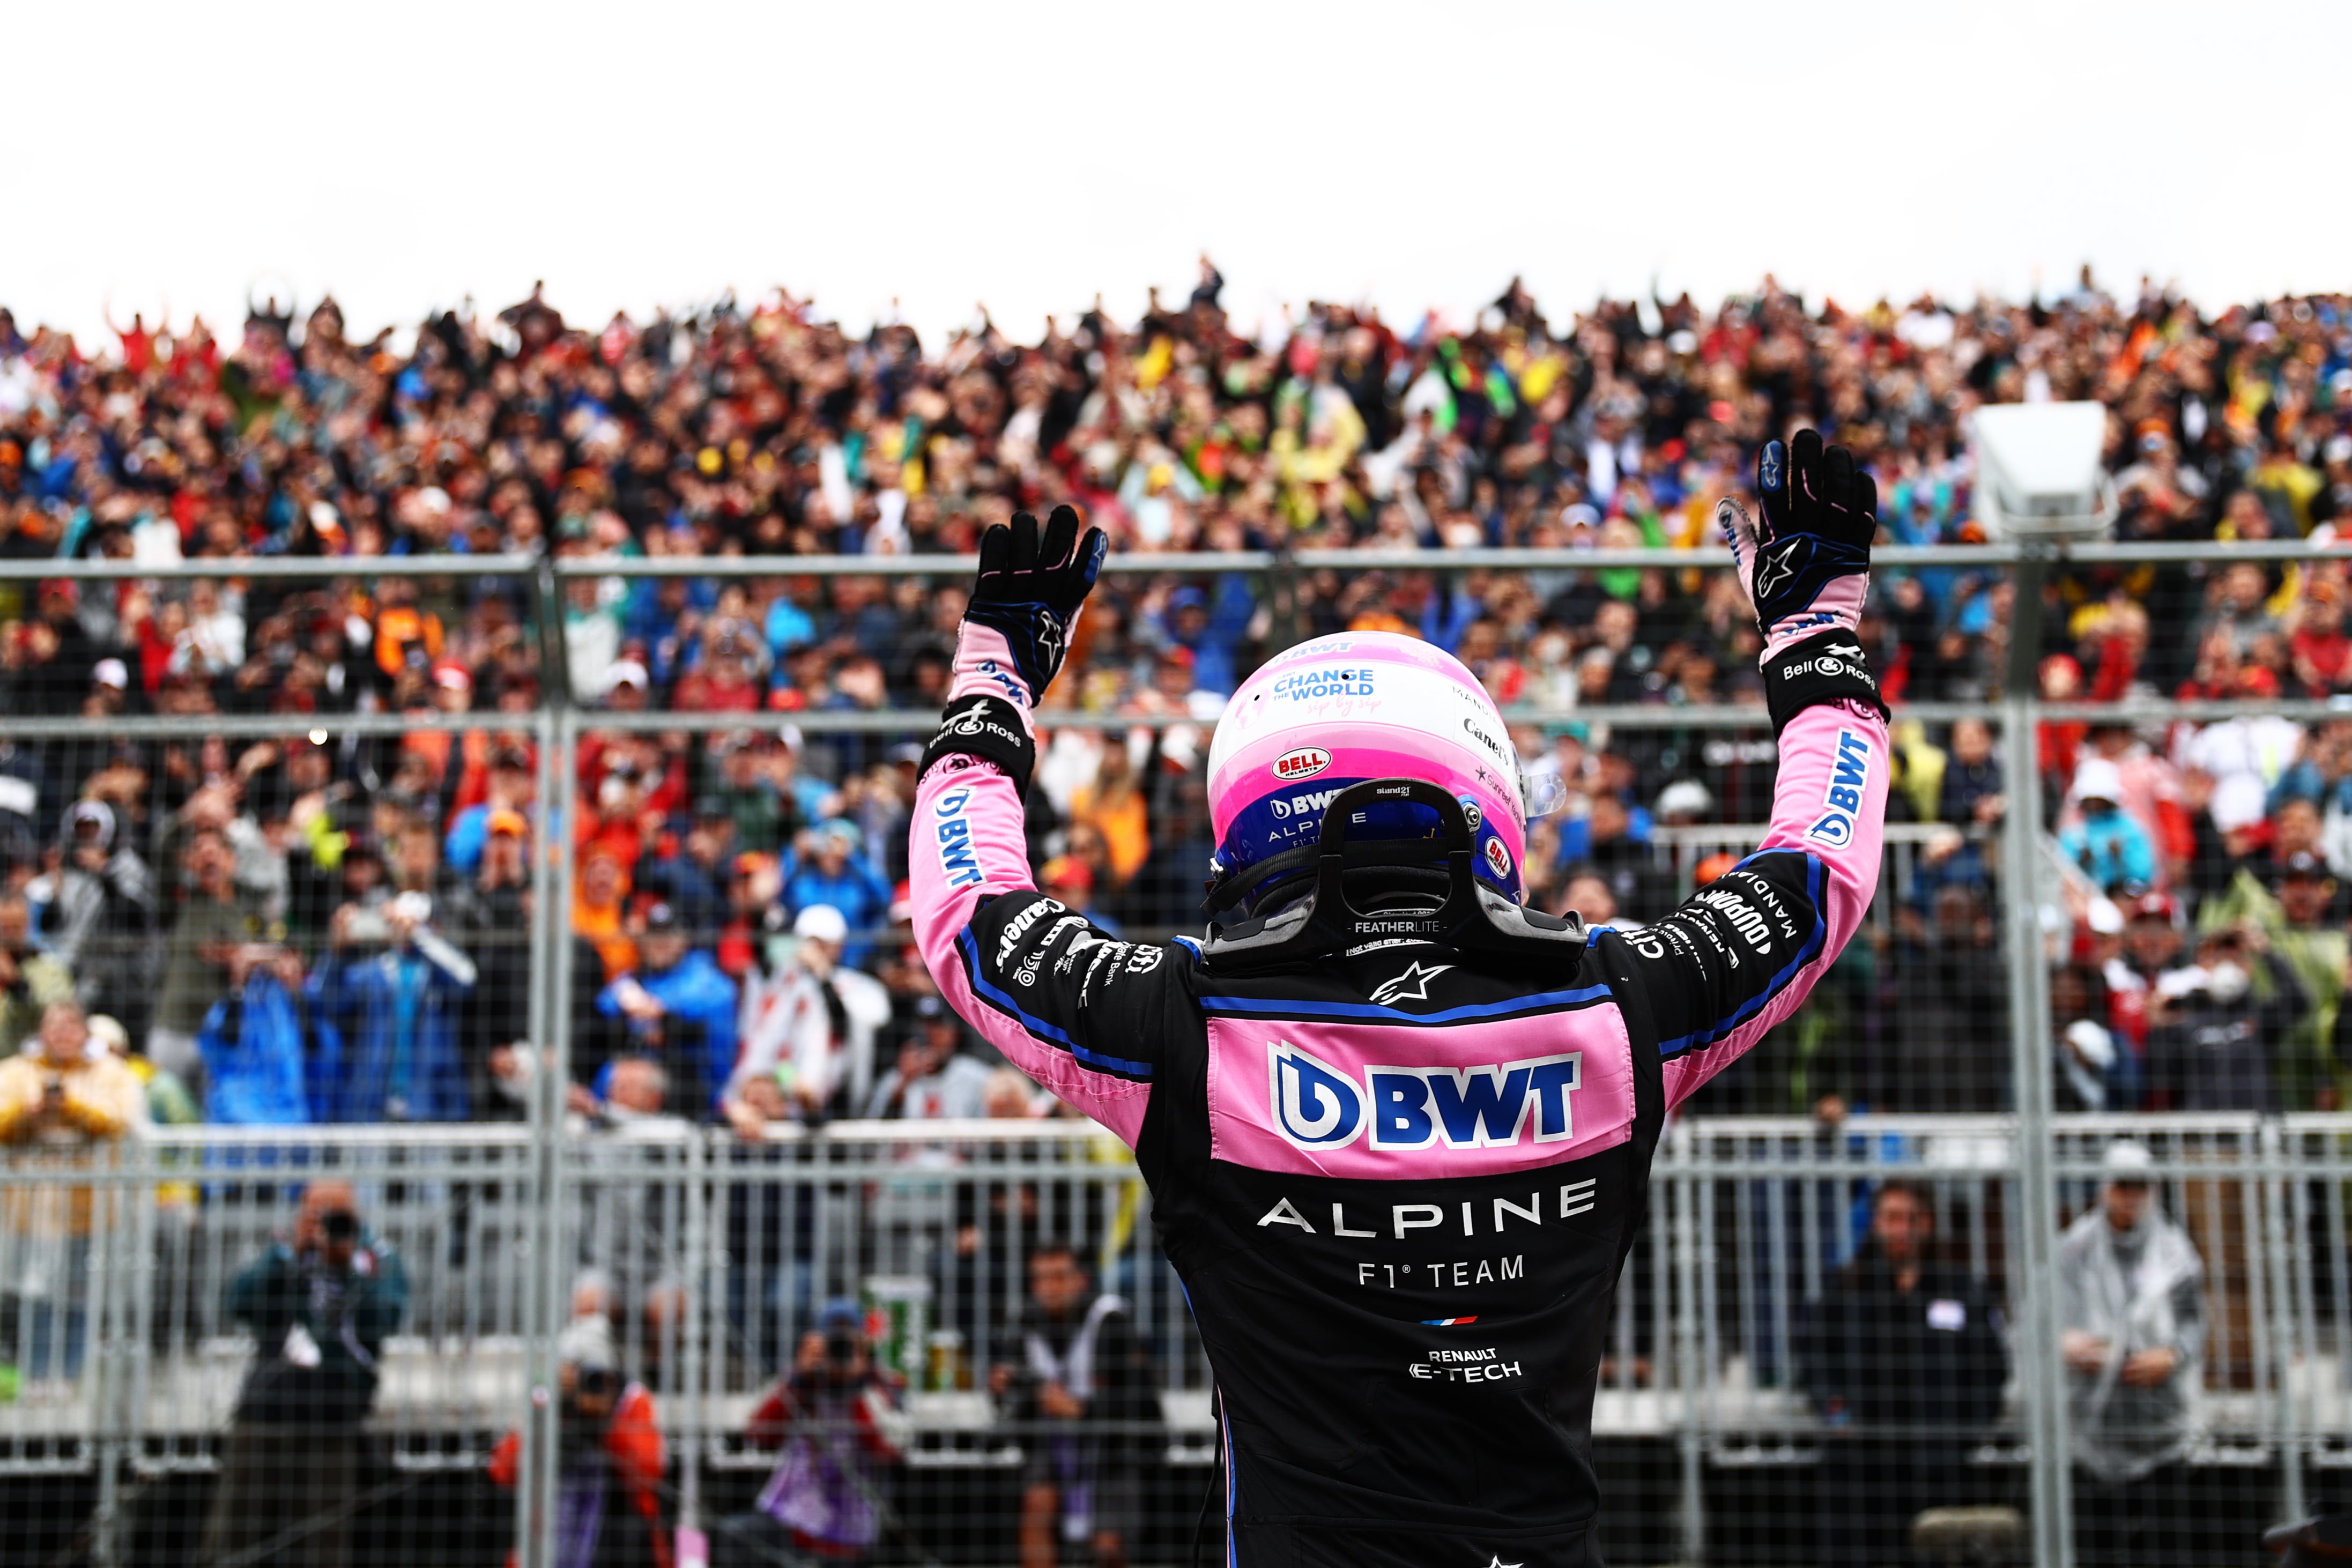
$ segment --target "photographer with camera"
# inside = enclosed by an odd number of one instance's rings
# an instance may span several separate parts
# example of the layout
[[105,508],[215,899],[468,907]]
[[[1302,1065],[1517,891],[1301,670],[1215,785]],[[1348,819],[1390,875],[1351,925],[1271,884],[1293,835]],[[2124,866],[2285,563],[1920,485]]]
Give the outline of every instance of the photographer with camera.
[[384,1341],[402,1322],[407,1301],[407,1277],[398,1255],[362,1227],[349,1183],[318,1180],[305,1187],[290,1235],[236,1275],[226,1296],[225,1316],[252,1331],[257,1348],[221,1453],[220,1471],[199,1563],[214,1563],[279,1539],[284,1543],[270,1560],[336,1568],[349,1560],[348,1518],[360,1490],[361,1429],[373,1398]]
[[[554,1563],[562,1568],[670,1568],[670,1539],[661,1521],[660,1494],[667,1458],[654,1402],[646,1387],[620,1375],[608,1318],[597,1312],[575,1317],[559,1340],[559,1393],[562,1399]],[[501,1439],[489,1460],[488,1476],[498,1487],[512,1489],[520,1475],[520,1437],[510,1431]]]
[[752,1510],[723,1519],[711,1536],[713,1568],[749,1568],[865,1560],[881,1536],[884,1509],[878,1494],[884,1469],[900,1458],[877,1419],[889,1395],[872,1366],[856,1305],[839,1300],[827,1305],[817,1328],[803,1335],[791,1374],[780,1380],[751,1416],[746,1435],[752,1446],[782,1450]]

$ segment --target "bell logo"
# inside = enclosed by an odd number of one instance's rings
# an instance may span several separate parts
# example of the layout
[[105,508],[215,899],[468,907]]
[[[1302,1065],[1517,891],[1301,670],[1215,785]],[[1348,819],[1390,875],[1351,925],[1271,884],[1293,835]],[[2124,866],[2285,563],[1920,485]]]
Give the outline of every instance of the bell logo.
[[1309,747],[1293,750],[1276,759],[1270,769],[1273,777],[1281,781],[1293,781],[1314,777],[1328,768],[1331,762],[1331,754],[1324,748]]

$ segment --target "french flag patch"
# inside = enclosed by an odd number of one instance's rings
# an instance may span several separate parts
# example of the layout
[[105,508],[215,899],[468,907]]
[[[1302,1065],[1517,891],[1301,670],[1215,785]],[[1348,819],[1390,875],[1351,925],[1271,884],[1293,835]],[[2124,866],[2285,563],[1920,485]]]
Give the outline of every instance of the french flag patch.
[[1475,1315],[1453,1317],[1422,1321],[1423,1326],[1459,1326],[1472,1324],[1478,1321]]

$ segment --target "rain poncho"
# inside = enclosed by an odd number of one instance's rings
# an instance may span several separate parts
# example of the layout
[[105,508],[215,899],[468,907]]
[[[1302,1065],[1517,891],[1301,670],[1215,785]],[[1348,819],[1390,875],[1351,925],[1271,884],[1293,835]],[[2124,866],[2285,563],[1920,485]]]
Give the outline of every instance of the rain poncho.
[[[2133,1481],[2184,1454],[2195,1436],[2194,1390],[2204,1337],[2200,1259],[2186,1232],[2151,1207],[2130,1231],[2115,1230],[2099,1207],[2074,1220],[2062,1238],[2058,1271],[2063,1331],[2085,1333],[2107,1343],[2107,1361],[2097,1374],[2068,1373],[2074,1458],[2098,1479],[2111,1483]],[[2179,1360],[2170,1379],[2152,1387],[2131,1387],[2121,1381],[2122,1365],[2137,1351],[2172,1348]]]

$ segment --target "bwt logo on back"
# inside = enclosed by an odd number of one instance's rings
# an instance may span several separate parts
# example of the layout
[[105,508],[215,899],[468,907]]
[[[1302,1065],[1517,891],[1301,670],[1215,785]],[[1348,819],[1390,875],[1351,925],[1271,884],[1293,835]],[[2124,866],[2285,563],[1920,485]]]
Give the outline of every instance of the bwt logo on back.
[[1805,838],[1840,849],[1853,841],[1856,816],[1861,810],[1868,779],[1872,751],[1868,739],[1850,730],[1840,729],[1831,776],[1822,801],[1827,810],[1807,831]]
[[1273,1040],[1267,1042],[1270,1104],[1276,1133],[1304,1151],[1344,1148],[1362,1136],[1373,1149],[1484,1148],[1518,1144],[1531,1131],[1536,1144],[1570,1141],[1573,1135],[1570,1095],[1580,1086],[1580,1051],[1465,1068],[1368,1066],[1361,1081],[1293,1044]]

